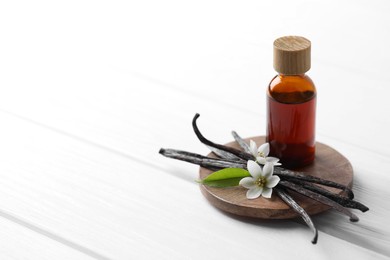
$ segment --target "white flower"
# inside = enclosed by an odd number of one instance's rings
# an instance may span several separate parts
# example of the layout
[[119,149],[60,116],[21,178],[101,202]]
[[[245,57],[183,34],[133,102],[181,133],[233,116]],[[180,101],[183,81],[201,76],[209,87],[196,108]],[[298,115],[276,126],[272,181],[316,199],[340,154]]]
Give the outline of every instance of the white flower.
[[248,170],[252,177],[245,177],[238,183],[242,186],[248,189],[246,196],[249,199],[254,199],[260,196],[267,198],[271,198],[272,192],[272,188],[276,186],[279,183],[280,179],[278,176],[273,176],[274,165],[271,163],[266,163],[263,169],[255,161],[249,160],[247,164]]
[[278,158],[274,157],[267,157],[270,151],[269,143],[266,143],[262,144],[258,149],[256,143],[252,140],[250,140],[250,151],[252,155],[256,158],[256,162],[260,163],[260,164],[264,165],[268,162],[274,164],[272,165],[278,166],[282,164],[278,162],[279,160]]

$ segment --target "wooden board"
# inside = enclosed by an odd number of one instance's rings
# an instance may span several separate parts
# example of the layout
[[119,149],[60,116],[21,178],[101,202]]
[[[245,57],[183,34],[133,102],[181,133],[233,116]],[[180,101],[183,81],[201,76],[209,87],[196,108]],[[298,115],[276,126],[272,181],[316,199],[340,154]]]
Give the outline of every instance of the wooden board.
[[[245,195],[247,190],[242,187],[216,188],[201,185],[201,190],[203,194],[212,205],[222,210],[236,215],[267,219],[287,219],[299,216],[273,192],[272,199],[267,199],[262,197],[252,200],[248,200]],[[316,142],[316,155],[314,163],[308,166],[296,170],[325,179],[334,181],[352,188],[353,178],[353,170],[349,161],[341,154],[332,148],[324,144]],[[295,193],[291,193],[297,202],[311,215],[320,213],[330,208],[313,200]],[[259,145],[265,142],[265,136],[259,136],[257,137],[247,138],[246,141],[253,140]],[[200,178],[202,179],[213,172],[204,168],[200,168]],[[226,145],[240,149],[236,142],[231,142]],[[341,191],[334,188],[324,187],[333,192],[341,193]],[[213,153],[207,156],[213,156]]]

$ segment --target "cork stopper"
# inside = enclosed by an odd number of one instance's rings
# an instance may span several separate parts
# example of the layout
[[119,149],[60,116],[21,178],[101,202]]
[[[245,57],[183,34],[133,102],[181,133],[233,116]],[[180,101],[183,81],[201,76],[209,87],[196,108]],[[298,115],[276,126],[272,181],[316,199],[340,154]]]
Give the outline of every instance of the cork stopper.
[[307,39],[303,37],[297,36],[286,36],[276,39],[274,42],[274,68],[278,73],[286,75],[294,75],[303,74],[309,70],[311,66],[311,42]]

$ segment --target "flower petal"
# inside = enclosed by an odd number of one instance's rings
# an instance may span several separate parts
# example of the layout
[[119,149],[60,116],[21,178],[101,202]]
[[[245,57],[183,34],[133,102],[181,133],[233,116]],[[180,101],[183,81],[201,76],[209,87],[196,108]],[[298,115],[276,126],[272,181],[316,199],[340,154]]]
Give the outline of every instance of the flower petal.
[[280,179],[278,176],[270,176],[267,180],[266,187],[268,188],[272,188],[274,187],[279,183]]
[[246,194],[246,197],[249,199],[255,199],[257,198],[262,194],[263,188],[256,186],[257,187],[248,190]]
[[256,157],[257,155],[257,147],[256,143],[252,140],[250,140],[250,148],[249,146],[251,154]]
[[270,152],[270,148],[269,143],[265,143],[261,145],[258,149],[258,153],[263,153],[264,157],[268,156],[269,152]]
[[268,188],[265,187],[263,190],[261,195],[266,198],[271,198],[272,194],[272,189]]
[[265,157],[266,161],[271,163],[275,166],[279,166],[283,164],[279,163],[279,159],[275,157],[266,157],[266,159]]
[[274,164],[278,162],[280,160],[278,158],[274,157],[266,157],[266,161]]
[[268,162],[264,165],[263,170],[263,176],[265,176],[267,178],[271,176],[272,176],[274,170],[274,166],[273,163],[270,163]]
[[241,179],[239,183],[242,186],[248,189],[250,189],[256,187],[255,183],[254,182],[254,178],[250,177],[246,177],[242,179]]
[[263,165],[267,162],[266,159],[267,158],[261,157],[260,156],[256,158],[256,161],[259,163]]
[[262,170],[260,166],[254,161],[250,160],[248,160],[247,164],[247,168],[249,172],[253,178],[258,179],[261,175],[262,177]]

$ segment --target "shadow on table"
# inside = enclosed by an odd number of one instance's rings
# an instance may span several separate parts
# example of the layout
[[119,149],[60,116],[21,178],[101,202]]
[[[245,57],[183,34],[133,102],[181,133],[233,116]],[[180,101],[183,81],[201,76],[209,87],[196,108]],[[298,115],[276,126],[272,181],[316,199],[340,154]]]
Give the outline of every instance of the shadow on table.
[[[311,217],[314,223],[319,231],[364,248],[389,257],[390,255],[390,249],[388,246],[389,240],[384,232],[375,228],[364,221],[364,215],[360,214],[361,218],[360,222],[350,222],[347,217],[333,210],[327,211]],[[279,230],[283,229],[289,233],[291,230],[295,230],[300,227],[296,225],[292,225],[292,221],[294,223],[302,224],[302,228],[307,228],[308,232],[308,237],[310,237],[310,231],[303,220],[299,218],[281,220],[271,219],[260,219],[249,217],[238,216],[215,208],[219,212],[227,217],[243,222],[258,226]]]
[[[370,214],[374,214],[372,210],[365,213],[356,212],[360,218],[359,222],[350,222],[348,218],[338,212],[333,210],[328,211],[313,217],[313,221],[319,230],[323,232],[356,245],[378,253],[390,257],[390,239],[383,230],[377,228],[378,224],[372,224],[370,220]],[[304,224],[302,220],[298,222]],[[383,225],[387,225],[385,222]]]

